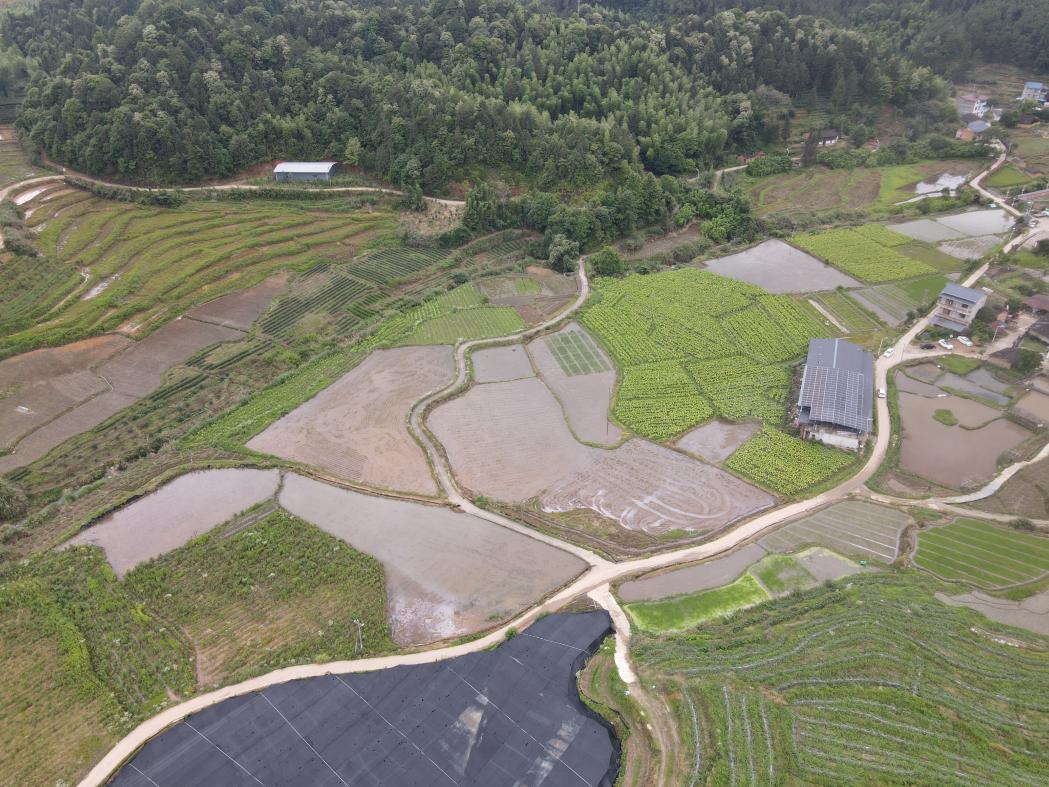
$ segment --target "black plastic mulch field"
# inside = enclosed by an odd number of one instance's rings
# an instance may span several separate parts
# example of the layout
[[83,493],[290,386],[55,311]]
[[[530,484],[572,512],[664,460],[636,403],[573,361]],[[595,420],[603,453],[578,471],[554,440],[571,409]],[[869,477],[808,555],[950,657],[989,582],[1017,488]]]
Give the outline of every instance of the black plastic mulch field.
[[613,784],[618,766],[618,743],[610,727],[580,701],[574,675],[612,628],[606,612],[549,615],[492,651],[471,654],[435,664],[398,667],[371,673],[326,676],[293,681],[223,702],[191,716],[148,742],[112,779],[111,784],[126,787],[214,785],[428,785],[542,785],[546,787],[607,786]]

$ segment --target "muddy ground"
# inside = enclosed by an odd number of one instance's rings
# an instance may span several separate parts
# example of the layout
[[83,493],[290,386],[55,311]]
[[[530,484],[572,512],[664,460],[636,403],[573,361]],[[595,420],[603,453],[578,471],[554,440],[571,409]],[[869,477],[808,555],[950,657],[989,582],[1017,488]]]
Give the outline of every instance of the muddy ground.
[[592,351],[608,370],[584,374],[567,375],[552,353],[548,341],[552,338],[575,332],[587,333],[577,323],[571,323],[550,337],[543,337],[528,343],[527,350],[539,374],[561,404],[571,430],[580,440],[600,445],[614,445],[622,438],[622,431],[610,421],[608,415],[616,381],[616,374],[614,366],[600,347],[591,342]]
[[385,568],[393,636],[400,645],[420,644],[483,630],[500,623],[575,577],[586,567],[583,561],[569,553],[478,518],[446,508],[364,495],[289,473],[278,500],[285,509],[380,560]]
[[455,377],[452,350],[449,346],[422,346],[375,351],[360,364],[312,399],[274,423],[246,444],[251,449],[322,468],[343,479],[382,488],[436,495],[438,490],[423,452],[407,429],[407,417],[411,406],[426,395],[447,385]]

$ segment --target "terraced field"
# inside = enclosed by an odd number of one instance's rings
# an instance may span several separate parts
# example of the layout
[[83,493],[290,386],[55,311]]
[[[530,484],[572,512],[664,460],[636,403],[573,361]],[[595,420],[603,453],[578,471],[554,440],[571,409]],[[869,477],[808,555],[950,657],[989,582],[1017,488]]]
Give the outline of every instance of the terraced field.
[[643,682],[656,685],[674,710],[683,741],[692,741],[692,772],[681,784],[989,784],[1040,785],[1049,780],[1049,766],[1043,754],[1049,744],[1049,641],[995,624],[973,611],[945,606],[932,595],[942,584],[912,574],[855,576],[831,589],[822,586],[739,612],[726,622],[711,622],[685,632],[634,637],[633,656]]
[[622,373],[613,411],[620,423],[652,439],[665,440],[717,414],[735,420],[758,418],[778,423],[783,417],[792,364],[802,356],[810,338],[832,335],[817,311],[785,295],[770,295],[755,286],[691,268],[645,276],[632,276],[618,280],[597,279],[594,286],[599,295],[584,312],[581,320],[608,350]]
[[[310,205],[270,202],[191,203],[172,210],[105,201],[81,191],[60,186],[39,194],[22,206],[29,214],[25,225],[36,234],[47,275],[39,278],[37,259],[14,258],[9,275],[44,282],[24,292],[5,291],[2,301],[0,356],[46,344],[57,344],[116,328],[145,331],[163,324],[191,306],[257,283],[277,269],[305,271],[323,260],[346,260],[375,238],[396,226],[393,213],[356,211],[352,203],[334,201]],[[401,256],[405,250],[393,250],[385,256],[349,265],[355,275],[377,283],[389,282],[431,263],[427,256]],[[331,290],[351,284],[363,299],[368,291],[364,282],[348,282],[344,279],[316,297],[322,304]]]
[[923,530],[918,538],[918,549],[913,563],[946,579],[960,580],[986,588],[1014,585],[1032,581],[1049,573],[1049,539],[1028,533],[1011,530],[981,520],[962,518],[947,526]]

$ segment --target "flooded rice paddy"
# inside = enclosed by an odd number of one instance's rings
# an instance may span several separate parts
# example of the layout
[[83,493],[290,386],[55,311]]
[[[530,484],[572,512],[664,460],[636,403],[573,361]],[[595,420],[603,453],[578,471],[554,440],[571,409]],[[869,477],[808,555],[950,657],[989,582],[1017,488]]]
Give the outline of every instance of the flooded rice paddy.
[[239,513],[275,495],[280,481],[279,471],[232,468],[197,471],[180,477],[149,494],[117,510],[77,535],[67,543],[73,545],[94,544],[105,550],[107,560],[118,576],[122,576],[137,565],[176,549],[196,537],[229,520]]

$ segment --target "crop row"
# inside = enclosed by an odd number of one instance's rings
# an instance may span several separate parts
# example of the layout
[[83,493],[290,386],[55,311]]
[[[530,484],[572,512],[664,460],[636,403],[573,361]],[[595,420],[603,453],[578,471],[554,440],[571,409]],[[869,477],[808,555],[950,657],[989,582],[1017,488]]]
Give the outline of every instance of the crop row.
[[855,457],[843,452],[766,427],[751,438],[726,461],[725,466],[779,494],[794,495],[830,477],[851,463]]
[[[895,247],[900,245],[893,236],[899,235],[889,230],[878,231],[868,226],[854,228],[844,228],[815,233],[806,233],[795,236],[793,242],[800,247],[824,259],[844,272],[868,283],[878,283],[910,278],[936,272],[928,265],[897,252]],[[886,245],[881,241],[887,241],[893,245]]]
[[[998,626],[970,611],[943,605],[933,595],[944,586],[914,574],[856,576],[846,586],[820,587],[773,601],[685,632],[647,636],[641,631],[634,643],[634,658],[645,677],[669,676],[701,706],[700,716],[715,726],[702,757],[706,783],[756,783],[772,777],[783,782],[989,784],[1044,784],[1049,778],[1049,763],[1043,755],[1049,740],[1049,652],[1041,648],[1015,648],[987,633]],[[774,775],[763,772],[764,756],[774,764]],[[775,703],[762,704],[762,697],[776,697]]]

